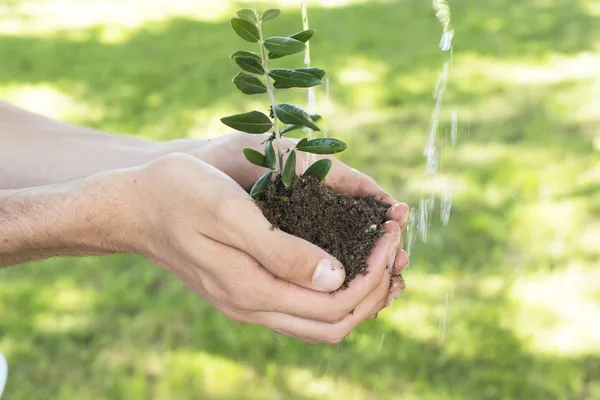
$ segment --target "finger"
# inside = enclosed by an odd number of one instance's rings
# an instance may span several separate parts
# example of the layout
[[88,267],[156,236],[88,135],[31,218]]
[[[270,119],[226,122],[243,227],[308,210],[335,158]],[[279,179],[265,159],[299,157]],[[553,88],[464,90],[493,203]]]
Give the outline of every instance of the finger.
[[409,266],[410,262],[409,257],[406,251],[402,250],[400,250],[397,254],[394,266],[393,273],[395,274],[399,274],[401,273]]
[[410,212],[409,206],[404,203],[398,203],[391,206],[386,215],[389,220],[393,220],[398,222],[402,230],[404,230],[408,221]]
[[333,164],[330,172],[324,181],[325,184],[338,192],[345,193],[352,197],[363,197],[369,195],[373,195],[378,201],[391,206],[398,203],[397,201],[378,185],[374,179],[367,175],[349,167],[349,166],[331,157]]
[[321,322],[308,320],[280,313],[260,313],[255,316],[259,324],[264,325],[284,334],[301,339],[308,342],[320,342],[333,344],[338,343],[345,339],[354,329],[358,325],[365,320],[370,318],[386,305],[387,296],[389,285],[389,279],[381,281],[377,289],[350,314],[343,320],[335,324],[329,324]]
[[[221,301],[230,303],[240,310],[276,312],[285,313],[303,318],[332,323],[342,320],[366,298],[372,293],[382,280],[389,284],[388,254],[389,248],[396,243],[392,235],[386,235],[378,242],[378,246],[369,259],[369,273],[354,280],[348,289],[336,292],[334,296],[328,293],[322,293],[307,289],[276,278],[253,258],[244,252],[212,240],[210,245],[193,246],[189,259],[202,259],[207,269],[213,277],[212,281],[218,282],[218,287],[211,287],[206,289]],[[204,241],[210,240],[203,237]],[[195,268],[191,265],[188,269]]]
[[401,276],[393,276],[390,287],[388,291],[387,303],[386,306],[389,307],[394,300],[402,294],[403,294],[406,288],[405,280]]
[[220,235],[222,239],[217,239],[250,255],[275,276],[309,289],[324,292],[331,292],[339,289],[345,280],[345,271],[341,263],[325,251],[305,240],[273,228],[258,208],[248,197],[231,200],[228,209],[231,211],[222,213],[224,221],[221,221],[225,226]]

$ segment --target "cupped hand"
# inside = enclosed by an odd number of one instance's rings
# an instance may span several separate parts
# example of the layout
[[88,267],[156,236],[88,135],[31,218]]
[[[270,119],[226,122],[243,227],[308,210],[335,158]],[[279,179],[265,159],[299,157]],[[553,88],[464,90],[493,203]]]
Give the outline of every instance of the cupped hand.
[[[402,231],[405,230],[409,215],[409,209],[407,205],[399,202],[387,193],[369,176],[352,168],[333,157],[327,156],[316,156],[316,159],[328,158],[332,160],[332,168],[325,180],[324,184],[341,193],[345,193],[353,197],[360,197],[368,195],[374,196],[383,203],[391,205],[386,217],[390,220],[386,225],[386,231],[399,237],[398,250],[395,254],[395,267],[392,273],[395,277],[392,282],[389,293],[389,302],[404,292],[405,285],[400,274],[409,264],[409,256],[402,248]],[[200,148],[195,140],[178,140],[174,145],[177,150],[194,155],[224,172],[245,189],[249,191],[252,186],[267,170],[249,163],[243,155],[243,149],[249,147],[262,152],[267,135],[251,135],[238,132],[204,142]],[[298,151],[297,158],[298,173],[301,174],[309,154]],[[282,149],[294,147],[298,140],[282,138],[281,143]]]
[[[224,172],[197,157],[181,154],[173,154],[135,169],[129,183],[128,196],[140,206],[136,222],[131,224],[129,236],[137,235],[135,250],[174,273],[191,289],[231,319],[263,325],[283,333],[311,342],[338,343],[361,322],[373,316],[387,304],[390,293],[390,280],[396,284],[392,291],[402,287],[399,278],[392,279],[393,271],[402,268],[397,252],[400,241],[401,222],[405,219],[401,206],[392,207],[390,215],[397,218],[385,224],[386,232],[369,259],[370,273],[354,280],[348,289],[329,294],[341,286],[345,278],[344,270],[338,261],[324,251],[308,242],[272,228],[243,188]],[[372,187],[373,182],[357,185],[333,179],[357,194]],[[342,177],[348,173],[338,172]]]

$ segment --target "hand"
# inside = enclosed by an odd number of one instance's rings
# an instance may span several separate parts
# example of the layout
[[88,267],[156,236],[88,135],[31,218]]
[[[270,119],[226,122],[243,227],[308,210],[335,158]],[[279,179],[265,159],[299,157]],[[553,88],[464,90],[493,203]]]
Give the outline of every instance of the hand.
[[[387,234],[381,238],[369,260],[370,273],[355,279],[348,289],[340,291],[333,296],[329,293],[341,286],[345,278],[343,267],[326,252],[299,238],[274,230],[241,186],[224,173],[196,157],[180,154],[174,154],[127,172],[130,187],[120,196],[126,196],[128,202],[139,205],[137,217],[127,224],[129,232],[124,237],[136,238],[130,247],[174,273],[191,289],[231,319],[264,325],[282,333],[311,342],[338,343],[362,321],[373,316],[387,304],[393,265],[402,269],[403,257],[396,257],[402,221],[406,220],[407,206],[392,207],[389,214],[396,220],[386,223]],[[354,195],[376,193],[391,201],[374,183],[339,163],[333,171],[330,183]],[[349,176],[359,177],[360,183],[354,182]],[[400,279],[394,278],[397,288],[401,287]]]
[[[193,155],[221,170],[233,179],[241,186],[249,191],[252,186],[267,170],[249,163],[243,155],[243,149],[249,147],[261,151],[269,135],[251,135],[243,133],[235,133],[199,143],[194,140],[178,140],[169,144],[171,151],[179,151]],[[326,157],[333,161],[333,167],[323,183],[336,191],[355,197],[372,195],[391,206],[387,216],[389,220],[385,226],[386,231],[399,237],[398,248],[393,274],[399,278],[393,280],[389,295],[389,302],[401,294],[405,288],[404,283],[399,275],[409,264],[408,254],[402,249],[401,232],[405,230],[409,214],[408,206],[398,202],[384,191],[372,178],[348,166],[333,157]],[[298,174],[303,173],[304,160],[308,158],[308,153],[298,152]],[[280,141],[283,149],[294,146],[298,141],[284,138]],[[317,159],[326,158],[317,155]]]

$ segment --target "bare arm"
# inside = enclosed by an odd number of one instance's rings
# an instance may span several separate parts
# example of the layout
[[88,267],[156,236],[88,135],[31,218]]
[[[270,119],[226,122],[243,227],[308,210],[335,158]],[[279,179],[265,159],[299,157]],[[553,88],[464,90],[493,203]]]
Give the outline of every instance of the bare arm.
[[126,249],[119,233],[124,231],[117,225],[121,219],[117,216],[135,215],[128,204],[114,194],[121,192],[122,179],[106,179],[102,175],[81,180],[61,184],[25,189],[0,191],[0,267],[56,256],[73,255],[103,255]]
[[63,182],[88,176],[96,172],[139,165],[148,162],[168,153],[162,144],[119,135],[111,135],[91,129],[67,124],[49,119],[23,110],[0,101],[0,189],[13,189],[31,187]]

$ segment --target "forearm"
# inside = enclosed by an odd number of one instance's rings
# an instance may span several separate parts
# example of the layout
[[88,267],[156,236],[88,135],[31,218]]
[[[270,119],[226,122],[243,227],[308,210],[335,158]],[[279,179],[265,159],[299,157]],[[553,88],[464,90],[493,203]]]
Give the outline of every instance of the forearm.
[[86,128],[71,125],[55,121],[0,102],[0,189],[15,189],[45,185],[78,179],[102,171],[139,165],[151,161],[168,153],[164,144],[123,136],[112,135]]
[[126,192],[126,183],[117,183],[115,188],[115,179],[106,180],[101,176],[94,176],[86,179],[55,185],[25,189],[0,191],[0,267],[56,256],[81,255],[102,255],[124,250],[123,245],[123,216],[131,216],[130,205],[114,194]]

